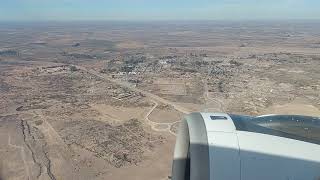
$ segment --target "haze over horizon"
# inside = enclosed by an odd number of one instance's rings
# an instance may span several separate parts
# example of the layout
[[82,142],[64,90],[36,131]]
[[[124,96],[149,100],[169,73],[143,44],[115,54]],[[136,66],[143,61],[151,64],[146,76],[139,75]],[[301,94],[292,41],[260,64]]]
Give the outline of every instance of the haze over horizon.
[[109,0],[102,1],[96,0],[55,0],[57,1],[47,0],[43,1],[37,0],[5,0],[0,7],[0,21],[41,21],[52,20],[59,21],[82,20],[126,20],[130,21],[161,20],[266,20],[309,19],[316,20],[320,20],[320,1],[314,0],[262,0],[258,1],[254,0],[200,0],[196,1],[188,0]]

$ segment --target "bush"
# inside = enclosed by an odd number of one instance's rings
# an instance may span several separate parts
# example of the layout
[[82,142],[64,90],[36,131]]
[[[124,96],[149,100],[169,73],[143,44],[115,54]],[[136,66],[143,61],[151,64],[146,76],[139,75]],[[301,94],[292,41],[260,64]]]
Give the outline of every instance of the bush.
[[73,72],[78,71],[78,69],[74,66],[70,66],[70,71]]

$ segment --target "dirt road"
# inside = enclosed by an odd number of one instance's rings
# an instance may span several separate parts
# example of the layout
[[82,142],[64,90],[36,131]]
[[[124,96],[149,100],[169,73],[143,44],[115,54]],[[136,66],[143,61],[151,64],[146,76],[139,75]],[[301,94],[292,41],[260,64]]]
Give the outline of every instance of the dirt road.
[[154,106],[150,109],[148,113],[146,114],[145,119],[147,123],[147,124],[151,126],[152,130],[160,132],[168,132],[173,135],[176,136],[176,133],[171,130],[171,127],[176,123],[180,121],[178,121],[170,123],[162,123],[151,121],[149,118],[150,115],[158,105],[159,104],[155,101],[152,102],[154,102]]

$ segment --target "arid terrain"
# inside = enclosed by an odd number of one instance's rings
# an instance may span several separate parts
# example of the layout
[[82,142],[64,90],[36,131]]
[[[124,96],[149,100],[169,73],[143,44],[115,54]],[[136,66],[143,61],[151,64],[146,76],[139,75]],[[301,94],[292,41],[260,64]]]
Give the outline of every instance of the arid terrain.
[[320,116],[320,22],[213,22],[175,22],[87,22],[53,23],[0,23],[0,179],[39,179],[43,180],[78,179],[143,180],[167,180],[170,174],[176,132],[180,120],[185,114],[196,111],[211,112],[222,112],[251,115],[272,114],[301,114],[315,116]]

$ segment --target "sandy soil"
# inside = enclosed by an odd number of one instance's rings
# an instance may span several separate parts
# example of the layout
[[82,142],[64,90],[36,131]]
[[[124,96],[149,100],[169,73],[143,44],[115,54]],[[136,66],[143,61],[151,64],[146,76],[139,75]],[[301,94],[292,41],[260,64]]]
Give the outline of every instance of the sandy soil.
[[272,106],[268,108],[264,111],[264,114],[283,114],[298,115],[302,115],[311,116],[320,117],[320,110],[314,106],[309,104],[304,104],[292,103],[288,103],[290,104],[278,105]]
[[91,106],[94,110],[97,110],[100,114],[99,118],[103,119],[103,118],[107,119],[111,119],[122,122],[126,121],[130,119],[143,119],[148,110],[148,108],[134,107],[130,107],[114,106],[102,104],[95,104]]
[[320,28],[319,24],[287,23],[270,23],[266,25],[262,23],[201,24],[139,24],[126,27],[115,25],[83,26],[75,23],[39,28],[26,24],[24,28],[8,27],[0,27],[0,179],[41,179],[45,180],[72,179],[111,179],[116,180],[131,179],[138,180],[142,179],[165,180],[170,174],[175,138],[180,119],[187,113],[198,111],[224,112],[251,115],[276,114],[298,114],[320,116],[320,70]]
[[171,107],[160,107],[158,106],[150,115],[149,117],[151,121],[162,123],[169,123],[179,121],[183,116],[183,114],[181,112],[177,111]]

